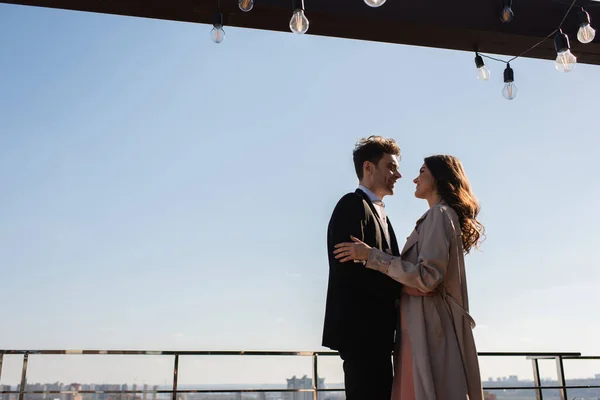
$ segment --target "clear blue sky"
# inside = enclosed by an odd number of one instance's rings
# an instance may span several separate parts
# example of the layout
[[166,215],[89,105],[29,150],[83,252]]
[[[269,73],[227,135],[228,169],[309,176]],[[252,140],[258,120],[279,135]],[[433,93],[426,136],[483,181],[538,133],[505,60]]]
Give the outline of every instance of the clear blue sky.
[[[461,158],[483,207],[481,217],[489,235],[482,252],[467,257],[472,313],[479,325],[475,331],[480,351],[575,351],[600,355],[597,289],[600,279],[597,259],[600,187],[597,176],[600,141],[596,126],[600,67],[580,65],[570,74],[557,73],[551,61],[521,59],[513,63],[519,97],[511,102],[501,97],[503,65],[491,61],[492,81],[477,82],[472,53],[228,28],[226,42],[216,46],[207,38],[211,26],[0,5],[0,263],[2,271],[0,348],[94,348],[317,350],[320,344],[327,276],[325,237],[327,221],[338,197],[357,187],[350,156],[354,144],[362,135],[379,134],[396,138],[404,152],[396,195],[386,200],[387,211],[401,240],[408,235],[427,204],[414,198],[412,180],[426,155],[445,152]],[[222,359],[190,361],[186,381],[276,381],[311,370],[273,363],[259,368]],[[126,381],[134,368],[97,361],[81,367],[76,356],[65,364],[32,360],[30,381]],[[531,369],[525,361],[482,360],[484,378],[512,373],[529,378]],[[134,374],[138,383],[170,380],[170,361],[153,361],[167,372],[141,363]],[[600,372],[600,364],[568,364],[573,375],[590,376]],[[16,360],[8,362],[2,382],[17,381]],[[341,370],[333,362],[326,374],[329,381],[341,381]]]

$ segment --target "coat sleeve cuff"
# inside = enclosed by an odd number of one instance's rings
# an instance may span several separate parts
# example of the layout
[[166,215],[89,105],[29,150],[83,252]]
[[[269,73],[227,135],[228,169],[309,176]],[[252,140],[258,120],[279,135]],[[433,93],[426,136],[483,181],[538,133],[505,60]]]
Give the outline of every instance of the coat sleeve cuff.
[[368,259],[366,263],[366,267],[370,269],[376,270],[381,272],[387,274],[393,258],[393,256],[386,253],[376,248],[372,248]]

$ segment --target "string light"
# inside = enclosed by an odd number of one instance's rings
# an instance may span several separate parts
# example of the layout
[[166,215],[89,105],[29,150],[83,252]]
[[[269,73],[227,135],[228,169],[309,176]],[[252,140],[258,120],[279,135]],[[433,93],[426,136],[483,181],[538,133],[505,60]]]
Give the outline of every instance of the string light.
[[562,32],[562,29],[559,29],[559,31],[555,37],[554,42],[557,53],[557,57],[555,61],[555,66],[558,71],[563,72],[571,72],[576,66],[577,58],[570,52],[570,45],[569,40],[567,35]]
[[225,32],[223,29],[223,14],[218,10],[214,16],[213,28],[210,32],[210,37],[213,42],[218,44],[223,42],[225,38]]
[[385,0],[364,0],[364,1],[368,6],[376,8],[381,6],[387,1]]
[[239,0],[238,2],[238,6],[240,10],[244,12],[248,12],[251,11],[254,5],[254,0]]
[[[556,69],[562,72],[570,72],[576,67],[577,59],[571,52],[569,38],[561,29],[563,24],[577,0],[573,0],[558,27],[547,36],[526,50],[506,61],[476,52],[475,63],[477,70],[477,79],[484,81],[490,80],[491,73],[485,64],[483,57],[507,64],[503,74],[504,82],[502,93],[506,99],[511,100],[517,97],[517,88],[514,82],[514,71],[511,67],[510,63],[526,54],[554,36],[554,44],[557,54],[555,65]],[[305,14],[304,0],[292,0],[293,13],[289,23],[290,30],[297,34],[303,34],[307,32],[310,24]],[[578,15],[579,23],[579,29],[577,35],[578,40],[582,43],[591,43],[595,38],[595,30],[591,27],[589,14],[582,6]],[[216,43],[221,43],[225,38],[225,32],[223,28],[223,14],[218,10],[214,17],[213,28],[210,33],[211,40]],[[509,23],[514,19],[513,0],[503,0],[503,8],[500,18],[503,23]],[[237,0],[240,10],[248,12],[253,9],[255,0]],[[379,7],[386,3],[386,0],[363,0],[369,7]]]
[[307,32],[309,27],[309,21],[305,15],[304,8],[304,0],[293,0],[293,14],[289,24],[291,31],[297,34],[303,34]]
[[475,61],[476,66],[477,70],[477,78],[480,80],[486,81],[490,78],[490,74],[491,74],[490,70],[486,67],[482,57],[478,54],[476,54]]
[[501,15],[501,21],[504,23],[508,23],[512,21],[514,17],[514,13],[512,9],[512,0],[504,0],[504,6]]
[[593,41],[595,37],[595,30],[591,27],[590,23],[590,19],[589,15],[586,10],[582,7],[578,15],[579,19],[579,25],[580,27],[578,31],[577,37],[580,42],[585,44],[589,43]]
[[504,80],[505,84],[502,93],[503,97],[509,100],[513,100],[517,94],[517,88],[514,82],[514,70],[510,67],[510,63],[507,63],[506,69],[504,71]]
[[[475,62],[478,69],[478,78],[485,80],[486,72],[489,79],[489,71],[482,70],[486,67],[483,62],[483,57],[506,64],[504,72],[504,85],[502,93],[506,99],[511,100],[515,98],[517,94],[517,88],[514,82],[514,71],[510,65],[511,62],[523,56],[533,50],[546,41],[554,36],[554,43],[557,54],[555,65],[557,69],[562,72],[570,72],[576,67],[577,61],[576,57],[571,53],[570,48],[569,38],[562,30],[563,25],[570,13],[577,0],[572,0],[569,7],[557,28],[544,38],[519,54],[511,58],[507,61],[476,52]],[[590,19],[589,14],[582,7],[579,16],[579,24],[580,28],[577,37],[583,43],[588,43],[594,40],[595,31],[590,25]],[[502,18],[503,22],[508,22],[514,15],[512,12],[512,0],[504,0],[504,8]]]

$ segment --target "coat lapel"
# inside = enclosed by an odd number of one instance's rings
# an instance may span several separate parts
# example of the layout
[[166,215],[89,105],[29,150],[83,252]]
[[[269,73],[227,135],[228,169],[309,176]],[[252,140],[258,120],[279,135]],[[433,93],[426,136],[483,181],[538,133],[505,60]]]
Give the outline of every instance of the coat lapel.
[[408,238],[407,236],[407,240],[400,254],[403,255],[418,242],[418,238],[419,234],[416,227]]
[[420,224],[426,217],[429,211],[427,211],[417,220],[415,228],[407,239],[407,241],[404,246],[400,254],[403,255],[419,241],[419,229],[418,229]]
[[[379,231],[381,236],[382,243],[384,244],[384,250],[390,249],[390,244],[388,243],[384,233],[384,230],[380,220],[379,215],[376,210],[375,207],[370,200],[366,193],[359,189],[356,189],[355,193],[359,195],[366,201],[375,217],[376,217],[377,225],[379,227]],[[392,231],[390,228],[390,237],[392,237]],[[388,220],[388,226],[389,224],[389,218]]]
[[387,219],[391,242],[391,248],[392,254],[396,256],[400,254],[399,252],[399,248],[396,236],[390,220],[388,216],[388,218]]

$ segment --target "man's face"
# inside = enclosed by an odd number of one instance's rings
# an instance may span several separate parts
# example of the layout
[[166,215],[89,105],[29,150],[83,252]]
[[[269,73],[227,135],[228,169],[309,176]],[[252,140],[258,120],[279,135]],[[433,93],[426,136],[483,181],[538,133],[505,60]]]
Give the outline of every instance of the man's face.
[[394,195],[394,186],[397,180],[401,178],[402,176],[398,170],[399,166],[397,155],[387,154],[386,152],[377,165],[372,168],[371,175],[371,180],[374,193],[382,197],[385,195]]

